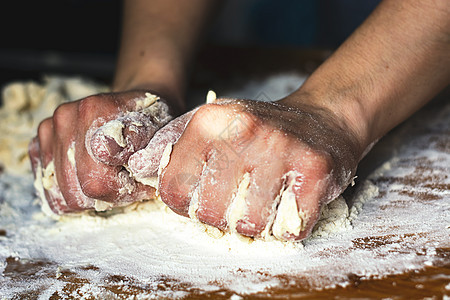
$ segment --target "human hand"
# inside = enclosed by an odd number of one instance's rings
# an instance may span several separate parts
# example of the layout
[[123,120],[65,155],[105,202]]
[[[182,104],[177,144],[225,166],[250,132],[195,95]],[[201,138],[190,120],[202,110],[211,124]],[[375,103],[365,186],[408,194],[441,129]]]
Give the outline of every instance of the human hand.
[[[178,214],[197,219],[201,222],[226,231],[234,231],[246,236],[262,238],[272,234],[278,239],[289,240],[299,240],[308,236],[319,216],[321,207],[339,195],[351,181],[361,154],[356,138],[331,111],[311,105],[300,105],[295,108],[284,105],[282,101],[270,103],[244,100],[222,100],[218,103],[201,106],[195,113],[173,148],[168,165],[160,171],[159,190],[162,201]],[[145,166],[135,164],[131,169],[137,173]],[[140,155],[141,150],[130,158],[130,167],[134,158]],[[189,117],[180,123],[185,124]],[[171,128],[169,123],[164,129]]]
[[38,128],[38,135],[30,142],[29,152],[36,180],[42,180],[43,190],[42,201],[46,201],[52,212],[59,215],[93,208],[101,210],[153,197],[155,189],[135,181],[124,167],[130,155],[147,145],[154,133],[172,118],[167,105],[155,96],[146,97],[145,91],[137,90],[125,92],[100,94],[58,106],[52,117],[43,121]]

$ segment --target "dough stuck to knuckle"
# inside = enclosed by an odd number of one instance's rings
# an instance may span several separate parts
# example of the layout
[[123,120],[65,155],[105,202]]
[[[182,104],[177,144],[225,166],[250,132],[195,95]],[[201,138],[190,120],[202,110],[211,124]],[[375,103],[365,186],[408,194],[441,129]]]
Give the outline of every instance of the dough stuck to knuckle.
[[158,178],[159,178],[162,172],[167,166],[169,164],[172,151],[173,147],[173,145],[172,143],[168,143],[165,148],[161,157],[160,164],[158,168]]
[[199,222],[200,222],[197,215],[197,212],[199,208],[199,204],[198,188],[196,188],[193,193],[191,197],[188,211],[189,218],[194,221]]
[[117,165],[124,165],[132,154],[140,150],[146,146],[157,131],[160,128],[169,122],[172,118],[169,112],[168,106],[163,102],[159,101],[160,98],[147,92],[145,97],[134,99],[135,107],[136,110],[120,112],[114,119],[107,122],[101,117],[94,120],[86,134],[85,141],[87,150],[90,156],[95,160],[106,164]]
[[260,234],[260,238],[266,241],[269,241],[274,240],[273,231],[272,233],[273,228],[273,224],[275,220],[277,213],[277,209],[280,202],[283,190],[284,189],[281,189],[279,194],[277,195],[272,204],[272,212],[268,219],[268,220],[264,229],[263,230]]
[[173,118],[169,113],[169,108],[167,104],[161,101],[160,102],[160,97],[147,92],[145,94],[145,98],[139,98],[135,100],[136,111],[127,112],[123,115],[132,119],[133,120],[140,119],[143,115],[144,124],[151,120],[151,122],[159,128],[169,122]]
[[[173,144],[171,143],[167,143],[163,151],[160,159],[158,168],[157,172],[157,176],[148,176],[147,169],[145,168],[140,169],[143,160],[145,160],[146,156],[141,154],[137,152],[138,156],[133,157],[133,161],[130,165],[125,167],[133,178],[138,182],[148,186],[150,186],[156,189],[156,195],[159,196],[159,184],[160,178],[164,169],[166,168],[170,161],[170,157],[172,152]],[[147,151],[144,149],[140,151]]]
[[285,240],[290,236],[298,236],[306,227],[309,217],[305,212],[298,208],[295,194],[293,190],[296,182],[295,178],[298,177],[299,173],[294,171],[290,171],[285,175],[287,179],[287,186],[282,193],[279,205],[278,204],[277,213],[272,228],[273,235],[278,239]]
[[42,170],[43,177],[42,178],[42,184],[44,189],[47,190],[51,190],[57,186],[56,182],[55,173],[54,161],[52,159],[49,164]]
[[239,220],[243,219],[246,214],[247,208],[246,200],[248,192],[248,188],[250,183],[250,173],[246,172],[243,176],[239,184],[237,191],[228,208],[226,218],[229,230],[235,233],[237,232],[236,227]]
[[123,130],[125,126],[120,120],[116,119],[117,120],[113,120],[106,123],[98,130],[96,134],[100,134],[100,135],[105,137],[109,137],[115,141],[120,147],[126,147],[126,143],[125,139],[123,135]]
[[166,168],[170,161],[171,154],[173,149],[173,145],[172,143],[168,143],[165,148],[163,152],[161,157],[160,162],[158,169],[157,176],[156,178],[150,178],[151,182],[155,182],[155,185],[153,186],[156,190],[156,192],[155,192],[158,197],[159,193],[159,189],[158,189],[161,176],[164,169]]
[[157,102],[157,101],[161,98],[148,92],[145,93],[145,98],[140,98],[136,100],[135,99],[136,110],[141,110],[147,108]]
[[[198,217],[197,212],[199,208],[199,203],[200,185],[198,184],[194,189],[191,194],[190,197],[190,201],[189,205],[188,214],[190,218],[191,219],[200,224],[204,224],[202,223],[201,223]],[[207,166],[207,164],[204,160],[201,174],[205,173]]]

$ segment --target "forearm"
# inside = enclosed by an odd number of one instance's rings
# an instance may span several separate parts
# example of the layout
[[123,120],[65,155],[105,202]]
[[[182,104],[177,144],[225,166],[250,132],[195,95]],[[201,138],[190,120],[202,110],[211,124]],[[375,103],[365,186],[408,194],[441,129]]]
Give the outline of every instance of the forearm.
[[[201,0],[180,1],[176,0],[129,0],[124,2],[124,10],[121,43],[114,82],[113,89],[118,91],[135,88],[146,88],[155,89],[174,101],[181,102],[186,80],[188,65],[202,31],[202,27],[206,22],[213,6],[219,1]],[[176,103],[182,106],[182,103]]]
[[332,56],[314,72],[301,88],[293,95],[309,95],[308,99],[313,99],[314,103],[329,108],[347,122],[359,140],[362,149],[366,148],[421,107],[449,83],[450,73],[450,5],[448,1],[403,1],[389,0],[382,2],[372,14]]

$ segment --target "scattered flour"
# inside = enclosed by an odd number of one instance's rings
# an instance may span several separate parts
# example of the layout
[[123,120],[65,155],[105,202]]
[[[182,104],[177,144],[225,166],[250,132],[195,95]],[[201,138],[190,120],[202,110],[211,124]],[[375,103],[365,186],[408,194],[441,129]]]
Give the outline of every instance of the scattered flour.
[[[186,295],[187,291],[183,284],[194,289],[209,291],[231,290],[237,296],[255,293],[286,284],[277,275],[300,278],[309,286],[321,288],[348,284],[348,273],[368,277],[399,273],[429,265],[436,259],[436,247],[448,246],[449,223],[450,195],[448,191],[433,191],[442,197],[431,204],[412,200],[407,195],[399,193],[399,188],[406,188],[401,182],[392,190],[389,185],[374,184],[378,179],[413,174],[411,167],[402,165],[401,161],[422,154],[428,157],[439,173],[437,166],[450,165],[450,154],[433,150],[421,150],[414,147],[413,151],[398,151],[400,156],[390,157],[386,163],[372,172],[368,179],[357,181],[355,195],[346,201],[341,197],[327,205],[321,213],[321,218],[311,237],[301,243],[288,243],[276,240],[268,241],[241,239],[236,234],[225,234],[220,238],[213,238],[205,227],[175,214],[159,201],[150,201],[132,205],[103,214],[93,212],[75,217],[63,217],[58,221],[45,217],[35,199],[32,175],[27,167],[15,174],[9,170],[0,176],[0,229],[6,231],[6,236],[0,236],[0,273],[5,271],[7,257],[35,260],[45,260],[55,263],[53,277],[33,277],[23,281],[12,279],[8,276],[0,277],[0,296],[9,298],[28,290],[41,287],[40,299],[48,299],[56,291],[63,292],[66,282],[62,280],[61,270],[70,270],[87,282],[77,291],[84,297],[115,297],[104,286],[109,277],[115,275],[129,277],[136,283],[150,288],[140,298],[175,297]],[[253,83],[245,90],[249,95],[268,86],[276,86],[278,91],[286,91],[285,85],[298,79],[298,75],[270,77],[259,85]],[[408,206],[392,205],[392,198],[410,201]],[[168,282],[180,283],[168,289],[164,284]],[[84,266],[95,266],[95,270],[85,270]],[[450,184],[447,176],[442,184]],[[60,83],[72,79],[58,79]],[[13,139],[11,134],[5,138]],[[416,254],[421,249],[421,255]]]

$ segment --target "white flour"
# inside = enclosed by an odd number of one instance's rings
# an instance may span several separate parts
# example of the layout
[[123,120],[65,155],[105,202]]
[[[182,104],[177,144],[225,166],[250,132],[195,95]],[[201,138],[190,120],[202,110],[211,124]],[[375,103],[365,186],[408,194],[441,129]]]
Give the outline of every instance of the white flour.
[[[29,172],[14,175],[8,172],[0,176],[0,229],[6,230],[6,236],[0,236],[0,272],[5,271],[7,257],[53,261],[58,265],[48,267],[56,275],[49,278],[44,276],[18,282],[7,276],[0,277],[0,296],[9,298],[21,292],[41,288],[41,299],[48,299],[54,292],[63,290],[64,282],[60,280],[62,269],[68,269],[86,280],[80,289],[83,296],[104,297],[111,294],[104,287],[106,278],[111,275],[125,276],[137,284],[145,285],[147,290],[141,297],[182,296],[189,289],[214,291],[226,288],[237,294],[249,294],[288,284],[276,275],[288,275],[302,280],[313,287],[323,288],[348,284],[350,274],[367,277],[399,273],[432,264],[437,260],[435,248],[449,246],[450,194],[448,190],[424,186],[415,186],[419,192],[432,192],[439,197],[431,201],[416,201],[403,191],[411,189],[406,181],[391,182],[385,178],[409,178],[415,174],[414,164],[404,162],[415,157],[425,157],[431,168],[426,175],[439,179],[439,184],[450,184],[449,176],[450,154],[432,146],[422,150],[417,144],[428,137],[426,133],[416,133],[416,138],[404,144],[396,155],[388,157],[381,167],[373,171],[367,179],[356,183],[357,192],[346,202],[351,203],[350,210],[343,200],[331,203],[322,213],[320,228],[303,244],[291,244],[278,241],[268,242],[241,239],[234,235],[226,235],[219,239],[213,238],[199,225],[175,214],[157,202],[150,202],[126,208],[126,212],[108,216],[88,215],[56,221],[50,219],[42,213],[33,196],[32,176]],[[274,99],[289,93],[298,86],[292,86],[292,82],[298,82],[303,78],[294,74],[282,74],[260,82],[254,82],[228,96],[254,97],[260,92]],[[431,119],[428,127],[438,129],[448,123],[450,109],[449,105],[440,115]],[[188,288],[174,287],[169,289],[161,288],[167,282],[187,284]],[[398,139],[412,130],[407,128],[399,132]],[[414,122],[410,128],[416,131]],[[85,270],[84,266],[96,266]]]

